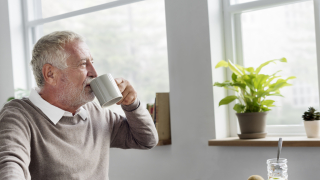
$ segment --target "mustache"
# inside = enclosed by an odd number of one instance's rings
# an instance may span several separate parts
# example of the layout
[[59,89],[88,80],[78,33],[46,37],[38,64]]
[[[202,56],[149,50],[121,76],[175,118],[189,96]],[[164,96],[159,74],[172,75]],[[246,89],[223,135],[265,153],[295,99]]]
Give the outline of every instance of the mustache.
[[91,78],[90,77],[86,78],[86,79],[84,83],[84,87],[88,85],[90,85],[91,81],[95,78]]

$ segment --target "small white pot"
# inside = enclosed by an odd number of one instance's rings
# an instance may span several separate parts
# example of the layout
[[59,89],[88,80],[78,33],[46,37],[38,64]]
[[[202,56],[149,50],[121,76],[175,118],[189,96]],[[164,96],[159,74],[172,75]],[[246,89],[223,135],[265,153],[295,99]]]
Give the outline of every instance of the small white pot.
[[320,137],[320,120],[316,120],[312,121],[304,121],[304,125],[306,133],[308,138],[315,138]]

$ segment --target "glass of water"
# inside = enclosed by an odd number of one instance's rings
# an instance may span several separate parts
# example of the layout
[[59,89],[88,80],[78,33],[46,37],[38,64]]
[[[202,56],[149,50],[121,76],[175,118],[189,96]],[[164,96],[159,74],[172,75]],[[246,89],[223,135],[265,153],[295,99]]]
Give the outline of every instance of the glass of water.
[[281,158],[280,157],[278,161],[277,158],[272,158],[274,159],[268,159],[267,161],[268,179],[269,180],[288,180],[288,172],[287,174],[288,168],[287,163],[287,159]]

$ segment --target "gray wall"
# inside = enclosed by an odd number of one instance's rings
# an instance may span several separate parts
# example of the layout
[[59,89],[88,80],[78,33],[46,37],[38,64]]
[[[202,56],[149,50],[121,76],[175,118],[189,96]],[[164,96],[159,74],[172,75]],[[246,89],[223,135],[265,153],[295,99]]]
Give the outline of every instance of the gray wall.
[[[210,0],[210,15],[211,37],[209,35],[209,24],[207,0],[166,0],[166,11],[168,42],[169,70],[170,76],[172,145],[156,147],[150,151],[138,150],[129,150],[111,149],[110,180],[123,180],[127,179],[136,180],[246,180],[251,174],[259,174],[266,178],[266,159],[276,157],[276,148],[250,147],[208,147],[208,140],[215,137],[215,129],[214,120],[219,112],[214,112],[214,105],[218,101],[213,101],[212,81],[218,77],[212,77],[211,64],[223,58],[223,35],[221,19],[221,9],[219,0]],[[1,86],[0,95],[0,102],[7,97],[12,94],[13,86],[12,64],[10,60],[12,56],[11,50],[15,53],[21,53],[13,49],[11,44],[9,23],[8,0],[0,0],[0,82]],[[318,171],[320,156],[320,148],[288,148],[284,147],[282,156],[289,159],[289,176],[290,180],[320,179],[320,171]],[[19,0],[9,0],[15,2]],[[220,121],[218,117],[215,121]]]

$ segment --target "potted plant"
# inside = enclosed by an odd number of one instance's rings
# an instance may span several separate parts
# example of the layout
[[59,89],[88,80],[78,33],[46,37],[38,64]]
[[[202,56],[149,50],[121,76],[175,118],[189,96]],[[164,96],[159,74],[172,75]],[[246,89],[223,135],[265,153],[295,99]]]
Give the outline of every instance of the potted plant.
[[234,95],[230,95],[224,98],[219,102],[219,106],[229,104],[235,100],[239,100],[238,101],[233,108],[236,112],[239,122],[241,134],[238,134],[240,139],[255,138],[262,138],[266,136],[265,128],[266,124],[266,118],[267,112],[271,110],[270,107],[274,107],[273,103],[276,102],[271,99],[267,99],[267,97],[274,96],[279,96],[283,97],[280,93],[280,89],[286,86],[290,86],[292,84],[287,83],[288,80],[296,78],[293,75],[285,79],[279,78],[282,77],[277,75],[278,71],[271,75],[263,74],[260,73],[261,69],[265,66],[271,63],[282,62],[287,62],[286,58],[282,58],[268,61],[263,63],[257,68],[250,67],[246,68],[236,64],[233,64],[230,60],[227,62],[223,60],[218,63],[215,68],[224,67],[228,67],[233,72],[230,80],[228,80],[222,83],[216,82],[215,81],[214,86],[221,87],[231,90],[235,91],[237,93]]
[[320,136],[320,112],[316,112],[316,111],[313,107],[309,107],[308,111],[304,112],[304,115],[303,113],[302,117],[304,121],[304,125],[306,133],[308,138],[315,138]]

